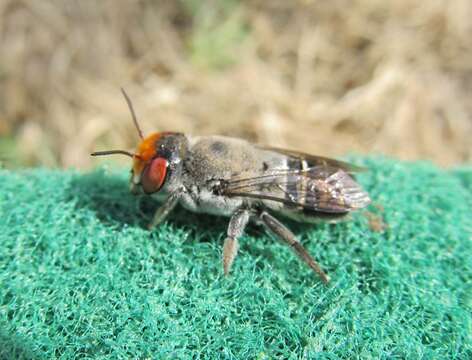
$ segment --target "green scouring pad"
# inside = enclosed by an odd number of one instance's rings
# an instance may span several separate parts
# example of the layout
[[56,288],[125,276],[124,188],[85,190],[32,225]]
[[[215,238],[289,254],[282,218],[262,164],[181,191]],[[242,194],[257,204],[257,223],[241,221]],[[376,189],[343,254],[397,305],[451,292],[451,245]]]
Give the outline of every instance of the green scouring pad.
[[148,232],[146,227],[157,204],[148,198],[135,197],[128,193],[127,171],[101,169],[90,173],[38,169],[0,172],[0,358],[50,359],[55,358],[124,358],[179,359],[193,358],[320,359],[472,359],[472,167],[446,170],[424,162],[408,163],[377,157],[354,159],[371,170],[357,177],[374,201],[367,210],[356,213],[345,223],[312,225],[288,224],[332,278],[331,284],[326,286],[282,244],[267,236],[263,230],[253,226],[241,240],[241,249],[230,277],[223,277],[221,249],[228,219],[194,214],[178,208],[160,228]]

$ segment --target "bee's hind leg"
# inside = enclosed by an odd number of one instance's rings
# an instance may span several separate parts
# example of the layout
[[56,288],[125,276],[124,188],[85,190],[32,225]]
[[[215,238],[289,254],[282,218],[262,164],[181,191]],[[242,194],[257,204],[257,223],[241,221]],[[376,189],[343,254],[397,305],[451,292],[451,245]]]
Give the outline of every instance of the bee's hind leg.
[[180,192],[176,192],[169,195],[169,196],[156,211],[151,222],[148,226],[149,231],[164,221],[165,219],[178,203],[180,195]]
[[227,236],[224,242],[223,251],[223,264],[224,274],[227,275],[229,274],[230,270],[238,251],[239,246],[238,243],[238,238],[242,235],[250,217],[250,211],[245,209],[239,209],[232,215],[228,227],[227,232]]
[[262,222],[267,228],[269,231],[280,239],[285,243],[290,246],[298,257],[303,261],[315,272],[319,275],[322,281],[326,284],[329,282],[329,278],[316,261],[312,257],[303,246],[296,238],[294,234],[284,225],[272,216],[266,212],[262,212],[259,217]]

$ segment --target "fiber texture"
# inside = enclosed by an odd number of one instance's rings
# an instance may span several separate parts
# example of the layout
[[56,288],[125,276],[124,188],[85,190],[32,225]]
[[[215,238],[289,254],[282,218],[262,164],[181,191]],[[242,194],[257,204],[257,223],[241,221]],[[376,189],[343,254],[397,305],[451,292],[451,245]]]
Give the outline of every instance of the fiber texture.
[[87,174],[72,171],[32,170],[0,172],[0,358],[132,358],[183,359],[187,358],[328,359],[374,358],[389,359],[472,359],[472,216],[472,168],[443,171],[428,163],[401,163],[380,157],[356,160],[372,169],[358,178],[375,202],[365,211],[357,214],[348,222],[310,226],[287,222],[329,274],[333,282],[326,288],[285,246],[266,235],[262,229],[253,226],[241,241],[241,249],[231,277],[222,276],[221,247],[227,219],[197,215],[178,208],[170,220],[152,233],[145,228],[156,205],[149,198],[136,198],[128,193],[127,171],[101,169]]

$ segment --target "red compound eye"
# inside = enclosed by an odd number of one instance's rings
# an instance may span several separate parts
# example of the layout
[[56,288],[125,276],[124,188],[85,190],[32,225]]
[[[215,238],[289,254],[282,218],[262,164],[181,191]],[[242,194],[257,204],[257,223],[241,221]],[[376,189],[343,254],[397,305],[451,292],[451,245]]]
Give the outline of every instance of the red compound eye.
[[159,191],[163,185],[165,181],[167,170],[168,162],[163,158],[154,158],[147,167],[146,166],[143,172],[141,180],[142,186],[145,193],[153,193]]

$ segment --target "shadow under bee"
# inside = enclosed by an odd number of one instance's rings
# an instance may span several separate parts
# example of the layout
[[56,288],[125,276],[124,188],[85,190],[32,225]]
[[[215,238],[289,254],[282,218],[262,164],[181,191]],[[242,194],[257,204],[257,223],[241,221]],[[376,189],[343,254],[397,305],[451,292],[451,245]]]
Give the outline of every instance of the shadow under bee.
[[[143,195],[135,196],[130,193],[128,179],[120,175],[107,174],[102,171],[96,171],[91,173],[76,176],[71,182],[68,190],[69,200],[74,201],[76,209],[87,209],[93,211],[95,215],[104,225],[116,227],[135,226],[147,229],[156,210],[161,204],[149,196]],[[226,232],[228,218],[193,213],[179,207],[178,206],[166,220],[167,223],[178,228],[184,228],[193,232],[204,233],[210,235],[202,237],[202,241],[213,239]]]

